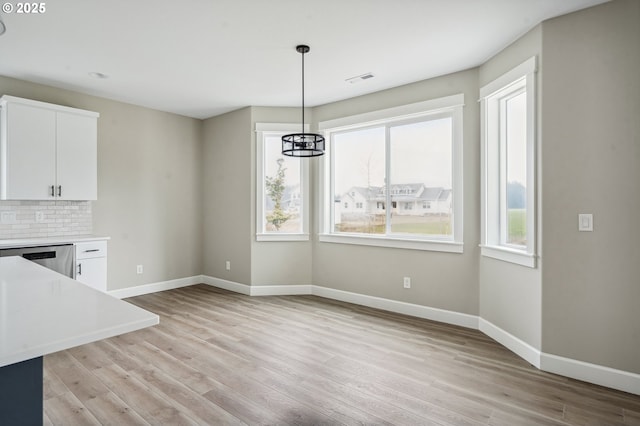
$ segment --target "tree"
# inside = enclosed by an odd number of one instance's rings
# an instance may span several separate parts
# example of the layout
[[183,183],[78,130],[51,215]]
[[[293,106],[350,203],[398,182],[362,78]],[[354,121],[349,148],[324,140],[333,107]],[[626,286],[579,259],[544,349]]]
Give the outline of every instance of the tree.
[[279,230],[280,228],[291,216],[282,209],[282,199],[285,188],[284,181],[286,168],[283,168],[284,159],[282,158],[277,159],[278,169],[275,177],[266,177],[265,187],[268,195],[274,203],[273,211],[266,215],[267,222],[273,225],[276,230]]

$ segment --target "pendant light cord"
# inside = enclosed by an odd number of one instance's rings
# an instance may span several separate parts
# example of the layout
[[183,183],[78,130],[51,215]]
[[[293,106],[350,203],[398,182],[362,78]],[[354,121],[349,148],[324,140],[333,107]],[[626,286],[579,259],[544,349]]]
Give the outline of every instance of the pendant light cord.
[[305,53],[306,52],[302,51],[302,124],[302,128],[301,133],[304,134],[305,132],[305,110],[304,112],[305,104],[305,82],[304,61],[304,57]]
[[298,53],[302,54],[301,63],[302,76],[301,80],[302,88],[302,106],[301,111],[302,121],[301,126],[302,128],[300,133],[293,133],[282,136],[282,154],[291,157],[314,157],[323,155],[325,147],[325,138],[320,134],[305,132],[305,60],[304,55],[309,52],[310,48],[306,45],[299,45],[295,47]]

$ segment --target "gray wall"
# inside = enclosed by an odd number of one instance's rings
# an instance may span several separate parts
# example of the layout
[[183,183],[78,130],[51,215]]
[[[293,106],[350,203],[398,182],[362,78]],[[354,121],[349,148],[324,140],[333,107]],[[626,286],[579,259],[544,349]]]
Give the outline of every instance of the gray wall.
[[[243,284],[251,284],[251,242],[254,237],[251,225],[253,204],[251,191],[253,174],[251,161],[252,145],[252,108],[245,108],[222,115],[204,121],[202,161],[203,173],[204,257],[203,274]],[[227,271],[224,264],[227,260],[231,262],[231,270]]]
[[[363,246],[321,242],[313,242],[313,284],[330,288],[407,302],[474,315],[478,315],[479,201],[479,165],[480,161],[479,136],[478,76],[477,69],[473,69],[327,105],[314,108],[314,125],[322,121],[423,101],[460,93],[465,94],[464,121],[463,125],[464,143],[464,254],[458,254]],[[412,277],[411,289],[403,289],[403,276]],[[315,190],[317,196],[319,189],[316,182]]]
[[[637,0],[618,0],[543,23],[543,138],[542,161],[544,231],[542,240],[545,259],[542,275],[543,289],[543,320],[542,347],[544,352],[633,372],[640,373],[640,227],[637,222],[640,204],[640,4]],[[594,233],[577,232],[577,213],[594,213]]]
[[[486,257],[481,257],[479,270],[480,316],[505,331],[536,348],[541,349],[541,262],[540,258],[536,269],[526,267]],[[479,86],[480,88],[533,56],[538,56],[538,70],[537,81],[539,85],[543,71],[541,66],[542,33],[540,25],[528,33],[488,61],[479,68]],[[538,96],[538,111],[540,111],[542,98]],[[541,192],[539,173],[538,175],[538,196]],[[536,143],[540,144],[539,137]],[[537,228],[540,229],[540,221]]]
[[[202,220],[201,209],[202,178],[200,160],[202,122],[198,120],[77,93],[0,76],[0,93],[100,112],[98,131],[98,200],[93,203],[93,233],[110,236],[108,264],[108,290],[112,290],[201,274],[202,268],[201,243]],[[136,264],[144,264],[144,274],[136,275]]]
[[[256,178],[255,174],[256,168],[256,134],[252,131],[251,160],[251,168],[252,172],[251,185],[252,202],[251,208],[252,256],[251,262],[252,278],[251,285],[311,285],[312,246],[311,241],[283,242],[267,241],[258,242],[255,238],[256,228]],[[253,107],[251,129],[255,130],[255,123],[290,123],[299,124],[301,119],[301,112],[300,108]],[[315,163],[314,159],[298,159],[311,163]],[[305,110],[306,117],[311,117],[311,111]],[[312,205],[310,212],[315,212]]]
[[[251,285],[312,284],[480,316],[544,352],[633,372],[640,373],[640,258],[640,228],[635,221],[640,205],[640,24],[640,2],[633,0],[616,1],[545,22],[477,69],[469,70],[311,109],[314,127],[318,122],[464,92],[464,254],[455,254],[316,242],[291,243],[255,242],[255,122],[298,122],[297,109],[250,107],[202,121],[12,79],[0,77],[0,93],[99,111],[99,200],[93,203],[94,233],[112,236],[109,248],[109,290],[202,274]],[[540,54],[540,180],[538,199],[541,213],[539,251],[543,258],[536,270],[481,257],[479,251],[480,191],[479,87],[535,54]],[[577,232],[577,213],[594,213],[594,233]],[[319,189],[317,179],[312,180],[312,202],[316,203]],[[402,289],[402,276],[412,276],[412,289]],[[145,274],[136,276],[135,264],[145,265]],[[294,255],[296,266],[282,260]],[[231,261],[231,271],[225,271],[225,260]]]

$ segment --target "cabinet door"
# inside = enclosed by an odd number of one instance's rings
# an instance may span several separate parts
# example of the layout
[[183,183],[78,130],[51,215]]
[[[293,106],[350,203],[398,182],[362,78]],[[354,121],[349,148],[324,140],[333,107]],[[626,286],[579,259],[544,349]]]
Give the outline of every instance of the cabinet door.
[[76,275],[75,279],[80,282],[101,291],[106,292],[107,288],[107,257],[102,257],[100,258],[93,258],[77,260],[76,265]]
[[55,183],[56,121],[56,113],[50,110],[21,104],[8,104],[6,119],[7,132],[2,144],[2,184],[0,194],[0,198],[10,200],[42,200],[53,199],[51,192],[52,187]]
[[57,181],[56,194],[60,200],[97,200],[97,118],[71,113],[57,112],[57,155],[56,159],[57,167]]

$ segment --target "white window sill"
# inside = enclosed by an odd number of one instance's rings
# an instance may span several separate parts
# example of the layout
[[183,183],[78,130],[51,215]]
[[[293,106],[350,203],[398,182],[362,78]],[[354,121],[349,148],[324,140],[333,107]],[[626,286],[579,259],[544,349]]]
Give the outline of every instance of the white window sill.
[[261,234],[256,234],[256,241],[309,241],[309,234],[301,234],[279,233],[265,233]]
[[532,254],[522,251],[499,246],[480,246],[482,256],[488,257],[531,268],[536,268],[536,256]]
[[458,242],[430,240],[431,241],[404,238],[382,237],[348,234],[343,235],[329,234],[319,234],[319,241],[322,242],[359,245],[395,248],[431,251],[454,253],[463,253],[463,244]]

